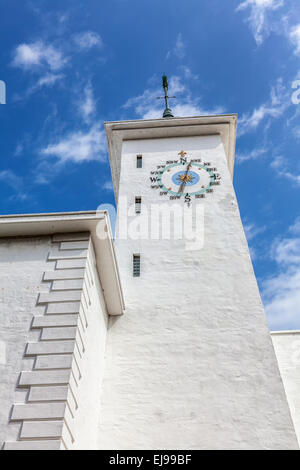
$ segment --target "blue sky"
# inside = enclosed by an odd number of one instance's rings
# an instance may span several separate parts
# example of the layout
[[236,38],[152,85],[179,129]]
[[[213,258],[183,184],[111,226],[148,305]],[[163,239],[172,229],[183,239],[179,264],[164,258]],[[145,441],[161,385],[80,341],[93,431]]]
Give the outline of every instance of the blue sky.
[[300,91],[300,65],[300,5],[298,0],[188,0],[184,2],[176,0],[113,0],[102,2],[94,0],[34,1],[0,0],[1,15],[0,78],[7,86],[6,105],[0,105],[0,214],[66,211],[95,209],[102,203],[114,203],[103,125],[103,121],[160,117],[162,103],[154,98],[162,93],[160,88],[162,72],[168,74],[171,94],[178,96],[171,104],[175,116],[191,116],[214,113],[239,113],[234,184],[257,278],[271,329],[300,329],[300,163],[299,156],[300,134]]

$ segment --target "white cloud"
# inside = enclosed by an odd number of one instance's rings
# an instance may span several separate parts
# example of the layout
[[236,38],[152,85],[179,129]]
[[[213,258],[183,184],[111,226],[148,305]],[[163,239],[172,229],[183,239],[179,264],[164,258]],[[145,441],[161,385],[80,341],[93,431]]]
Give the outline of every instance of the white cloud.
[[298,55],[300,55],[300,23],[292,27],[289,33],[289,36],[290,40],[295,47],[295,53]]
[[240,133],[244,133],[248,131],[255,130],[262,121],[267,117],[274,118],[280,117],[285,109],[285,106],[283,106],[263,104],[259,107],[255,109],[252,113],[244,115],[240,118],[239,125]]
[[94,96],[92,87],[90,83],[84,88],[83,95],[79,101],[79,111],[81,115],[86,122],[89,122],[91,118],[95,113],[96,109],[96,102]]
[[253,223],[247,223],[247,222],[243,224],[243,226],[249,247],[250,255],[250,256],[253,262],[257,257],[257,252],[255,248],[250,243],[252,240],[264,232],[265,232],[266,228],[265,226],[261,226],[261,227],[258,226]]
[[184,85],[182,82],[181,77],[177,76],[171,76],[171,77],[168,84],[169,86],[170,91],[170,95],[174,93],[181,93],[185,91],[186,89],[185,83]]
[[103,44],[101,37],[95,32],[91,31],[87,31],[75,35],[74,37],[74,41],[77,46],[82,50],[87,50],[91,48],[97,46],[102,48]]
[[22,154],[24,147],[24,145],[22,143],[18,143],[15,150],[14,155],[14,156],[18,156]]
[[49,72],[51,73],[47,73],[39,78],[36,83],[31,86],[30,85],[24,94],[25,95],[15,95],[14,100],[17,101],[24,100],[22,99],[27,98],[31,95],[36,92],[40,89],[44,87],[50,87],[54,85],[65,77],[65,75],[60,73],[53,73]]
[[104,161],[106,153],[106,147],[105,134],[103,130],[100,126],[100,124],[96,124],[87,131],[79,131],[73,132],[59,139],[55,142],[50,144],[41,150],[41,154],[45,156],[56,157],[59,161],[59,163],[64,163],[69,162],[80,163],[93,160]]
[[249,246],[249,251],[252,262],[257,258],[257,254],[256,250],[253,246]]
[[[172,76],[169,80],[169,94],[170,96],[176,93],[176,100],[168,103],[176,117],[207,115],[210,114],[220,114],[224,112],[224,108],[218,107],[211,109],[206,109],[200,105],[200,98],[198,97],[192,99],[191,94],[186,84],[183,83],[181,77],[177,76]],[[133,108],[138,116],[144,119],[152,119],[161,118],[164,110],[164,100],[157,100],[156,98],[162,94],[160,89],[153,90],[147,89],[141,94],[128,100],[123,107],[127,109]],[[183,93],[186,95],[182,97],[177,95]]]
[[254,160],[259,158],[262,156],[266,155],[267,151],[268,153],[268,148],[264,146],[263,147],[259,147],[254,149],[253,150],[248,152],[238,153],[236,156],[236,162],[239,164],[249,160]]
[[183,71],[185,78],[188,79],[198,80],[199,78],[199,76],[193,73],[190,68],[186,66],[182,66],[181,68]]
[[64,78],[64,75],[62,74],[58,74],[48,73],[40,78],[37,83],[38,88],[39,87],[46,86],[51,86],[63,78]]
[[271,31],[274,26],[269,16],[271,12],[279,8],[284,5],[284,0],[246,0],[241,2],[236,9],[236,11],[240,11],[250,9],[250,13],[247,19],[249,23],[254,36],[255,40],[257,44],[261,44],[265,36],[269,35]]
[[286,178],[298,185],[300,185],[300,175],[297,171],[291,172],[288,162],[282,156],[278,156],[272,161],[271,166],[276,172],[277,176]]
[[263,284],[262,296],[264,300],[265,308],[266,313],[271,330],[292,329],[300,329],[300,268],[294,267],[287,270],[287,271],[265,281]]
[[279,265],[283,266],[298,265],[298,263],[300,268],[300,238],[286,238],[282,240],[276,240],[272,246],[271,253],[273,258]]
[[18,190],[22,185],[22,179],[13,172],[10,170],[4,170],[0,172],[0,181],[1,181],[12,187],[13,189]]
[[292,132],[294,136],[296,139],[300,139],[300,126],[296,126],[296,127],[292,129]]
[[296,218],[294,224],[289,227],[289,231],[294,234],[299,234],[300,236],[300,216]]
[[186,54],[185,49],[185,45],[182,38],[182,33],[179,33],[177,37],[176,42],[174,48],[169,51],[168,52],[166,57],[167,59],[171,57],[173,55],[177,57],[178,59],[182,59],[184,58]]
[[2,170],[4,171],[0,171],[0,180],[1,184],[6,184],[14,190],[14,194],[9,198],[12,200],[24,200],[28,198],[28,196],[24,190],[23,189],[23,179],[15,174],[13,171],[9,170]]
[[[275,275],[268,278],[262,284],[262,294],[269,323],[271,329],[275,330],[284,329],[300,329],[300,238],[294,238],[287,238],[276,240],[273,244],[271,250],[271,257],[276,262],[279,272]],[[296,218],[294,226],[299,223]]]
[[107,180],[107,182],[106,180],[102,186],[101,184],[101,188],[107,191],[112,192],[113,190],[113,184],[111,180]]
[[243,135],[256,129],[264,120],[268,118],[272,120],[280,117],[291,104],[290,100],[290,96],[282,84],[282,79],[278,79],[276,85],[271,87],[270,96],[269,100],[253,110],[251,113],[247,113],[242,115],[238,122],[238,131],[239,135]]
[[247,223],[244,225],[244,229],[247,240],[249,242],[253,239],[258,235],[262,233],[266,230],[266,228],[265,226],[261,227],[259,227],[252,223]]
[[13,56],[12,65],[21,68],[25,70],[33,70],[38,68],[45,67],[53,71],[59,70],[63,68],[67,61],[60,50],[51,45],[47,45],[42,41],[38,41],[28,44],[24,43],[17,46],[14,51]]

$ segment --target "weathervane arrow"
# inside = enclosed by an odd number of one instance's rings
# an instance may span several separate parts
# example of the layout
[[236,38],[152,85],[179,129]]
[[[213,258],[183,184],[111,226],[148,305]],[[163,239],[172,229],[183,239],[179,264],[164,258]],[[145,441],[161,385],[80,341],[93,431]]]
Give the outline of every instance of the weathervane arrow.
[[162,78],[162,84],[164,91],[164,97],[157,97],[157,99],[165,99],[165,109],[163,114],[163,118],[167,118],[174,117],[173,113],[172,115],[172,111],[169,107],[169,103],[168,100],[171,98],[176,98],[176,96],[168,96],[168,80],[166,75],[163,75]]

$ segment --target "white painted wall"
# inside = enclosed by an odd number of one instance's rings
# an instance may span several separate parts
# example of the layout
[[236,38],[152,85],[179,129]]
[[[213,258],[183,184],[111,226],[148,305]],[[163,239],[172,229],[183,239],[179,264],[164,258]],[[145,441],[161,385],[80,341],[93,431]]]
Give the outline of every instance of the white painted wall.
[[[57,295],[54,291],[49,294],[50,282],[42,282],[44,273],[54,271],[56,262],[48,261],[50,253],[58,250],[58,245],[52,242],[50,237],[16,239],[0,239],[0,402],[0,449],[4,442],[8,443],[8,448],[27,448],[30,444],[35,449],[40,447],[39,435],[35,434],[35,440],[19,442],[19,435],[23,418],[18,421],[10,422],[10,416],[13,405],[23,404],[31,407],[27,402],[29,387],[22,389],[17,387],[21,371],[33,371],[35,358],[24,358],[25,345],[29,342],[35,344],[39,342],[41,329],[31,330],[33,317],[44,319],[46,305],[37,305],[38,294]],[[104,356],[108,318],[104,298],[97,271],[93,248],[90,243],[84,281],[85,298],[89,299],[88,305],[81,299],[88,325],[80,328],[62,328],[59,322],[60,329],[51,323],[51,328],[44,328],[43,335],[48,334],[51,340],[67,339],[68,332],[73,339],[73,330],[77,330],[77,344],[80,344],[81,358],[75,353],[81,374],[80,380],[76,366],[74,376],[78,385],[74,387],[74,380],[71,381],[78,407],[74,412],[74,420],[68,412],[68,423],[75,439],[74,443],[68,442],[68,449],[98,449],[98,424],[100,417],[100,397],[104,366]],[[35,411],[27,407],[28,419],[36,419],[27,423],[37,426],[36,421],[40,416],[40,408]],[[71,281],[72,286],[66,285],[65,290],[59,292],[63,302],[72,291],[67,288],[74,288],[76,281]],[[48,401],[43,405],[47,413],[52,406],[58,406],[49,396]],[[65,370],[49,370],[49,374],[70,373],[68,361]],[[43,390],[51,390],[51,385],[57,385],[50,380],[47,387],[39,387]],[[67,249],[59,254],[67,257],[72,251]],[[79,339],[79,333],[85,346],[82,353],[82,343]],[[68,359],[68,355],[59,355],[60,359]],[[49,361],[52,356],[39,356],[39,360],[47,357]],[[82,294],[78,289],[78,299]],[[50,422],[60,423],[57,419]],[[40,422],[45,426],[45,420]],[[65,335],[60,339],[59,334]],[[61,403],[65,407],[65,400]],[[71,305],[63,303],[59,305]],[[24,410],[20,413],[24,416]],[[60,273],[65,275],[61,269]]]
[[51,267],[52,263],[46,262],[51,244],[51,237],[42,237],[40,238],[10,239],[0,239],[0,349],[2,353],[0,359],[0,397],[1,401],[0,414],[0,448],[5,440],[16,440],[20,429],[20,423],[8,423],[13,403],[25,403],[27,390],[16,389],[20,371],[32,370],[33,362],[31,358],[24,359],[23,355],[27,341],[36,341],[41,330],[29,331],[34,312],[42,315],[44,308],[36,305],[39,292],[49,292],[49,283],[41,284],[43,274],[47,267]]
[[[149,172],[167,159],[173,159],[182,148],[192,157],[211,161],[222,175],[222,184],[204,200],[205,212],[205,247],[198,251],[185,251],[185,241],[116,240],[116,248],[127,313],[121,318],[110,318],[106,354],[106,363],[101,405],[99,444],[100,449],[180,449],[231,448],[242,449],[265,448],[297,448],[297,442],[254,274],[222,143],[218,136],[196,137],[127,141],[123,143],[122,163],[120,181],[120,197],[126,195],[133,204],[135,196],[142,196],[143,203],[162,202],[157,190],[150,189]],[[132,253],[141,253],[142,273],[140,278],[132,278]],[[136,169],[136,154],[143,154],[143,169]],[[123,217],[119,222],[123,227],[126,221]]]
[[70,450],[84,450],[97,449],[98,443],[98,424],[100,417],[100,400],[101,388],[104,370],[104,359],[106,340],[108,318],[104,301],[103,294],[96,269],[94,256],[90,248],[89,253],[90,265],[92,269],[92,278],[94,283],[89,290],[89,294],[91,303],[87,312],[89,325],[85,332],[83,337],[85,346],[85,351],[80,362],[82,377],[79,383],[76,396],[78,403],[78,409],[75,414],[74,423],[75,442]]
[[281,332],[275,332],[271,333],[273,343],[285,389],[298,440],[300,445],[300,331],[283,331]]

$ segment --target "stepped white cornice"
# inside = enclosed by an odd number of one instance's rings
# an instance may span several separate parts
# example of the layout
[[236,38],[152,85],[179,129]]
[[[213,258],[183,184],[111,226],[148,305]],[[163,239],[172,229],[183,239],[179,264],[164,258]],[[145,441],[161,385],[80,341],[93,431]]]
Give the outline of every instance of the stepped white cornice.
[[[0,217],[0,238],[7,237],[16,237],[50,235],[60,233],[90,232],[94,246],[97,269],[104,292],[104,297],[109,315],[120,315],[124,313],[125,306],[114,248],[111,229],[107,211],[86,211],[84,212],[50,213],[42,214],[6,215]],[[96,230],[107,231],[107,236],[103,239],[99,238]]]

